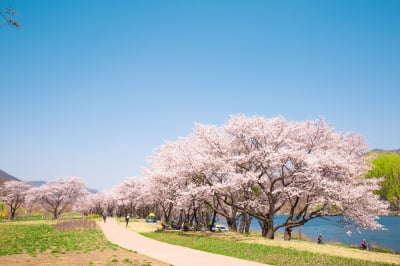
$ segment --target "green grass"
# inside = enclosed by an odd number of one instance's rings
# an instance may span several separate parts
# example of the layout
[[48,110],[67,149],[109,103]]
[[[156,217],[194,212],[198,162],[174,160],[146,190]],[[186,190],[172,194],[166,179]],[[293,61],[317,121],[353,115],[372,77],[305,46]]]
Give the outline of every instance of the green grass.
[[379,263],[370,261],[338,257],[304,251],[300,251],[292,249],[258,244],[250,244],[228,239],[213,237],[209,235],[196,234],[181,232],[154,232],[152,233],[142,233],[144,236],[168,243],[187,247],[200,250],[225,255],[258,262],[276,265],[352,265],[389,265],[391,264]]
[[98,249],[113,248],[115,245],[107,241],[101,231],[93,229],[81,230],[71,230],[59,231],[54,229],[54,222],[18,222],[0,223],[0,256],[7,255],[27,253],[34,256],[38,253],[46,251],[55,254],[64,254],[69,251],[76,251],[89,252]]
[[[10,220],[6,217],[0,218],[0,223],[5,222],[10,222],[31,221],[37,221],[50,220],[54,220],[54,219],[53,215],[47,213],[47,214],[42,215],[22,216],[15,216],[14,220]],[[64,213],[62,214],[61,214],[58,220],[59,220],[82,219],[83,217],[81,214],[77,213]],[[102,216],[98,215],[90,215],[86,218],[90,219],[94,219],[99,218],[98,219]]]
[[38,216],[17,216],[13,219],[15,220],[8,220],[8,218],[9,217],[0,219],[0,223],[18,222],[25,221],[31,221],[48,220],[52,220],[53,218],[53,217],[48,215],[44,216],[40,216],[42,215]]

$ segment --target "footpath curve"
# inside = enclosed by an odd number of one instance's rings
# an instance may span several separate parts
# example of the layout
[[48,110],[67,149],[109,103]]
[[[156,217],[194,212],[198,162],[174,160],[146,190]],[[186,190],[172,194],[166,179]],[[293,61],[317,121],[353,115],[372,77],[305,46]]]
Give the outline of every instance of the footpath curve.
[[175,266],[244,266],[265,266],[266,264],[259,263],[236,258],[211,253],[192,249],[160,242],[143,236],[137,233],[127,229],[117,224],[116,220],[109,217],[105,223],[101,221],[100,226],[104,234],[109,241],[120,246],[171,264]]

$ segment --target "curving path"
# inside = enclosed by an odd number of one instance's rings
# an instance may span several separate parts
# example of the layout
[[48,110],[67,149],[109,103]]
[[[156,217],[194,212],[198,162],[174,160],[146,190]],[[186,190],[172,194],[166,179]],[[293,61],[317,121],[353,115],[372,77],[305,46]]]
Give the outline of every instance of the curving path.
[[260,266],[264,264],[211,253],[196,250],[184,247],[168,244],[147,238],[137,233],[127,229],[122,226],[118,225],[115,219],[108,218],[106,223],[101,222],[100,226],[108,240],[113,243],[117,244],[122,247],[133,250],[156,259],[169,263],[175,266],[211,266],[215,265],[222,266]]

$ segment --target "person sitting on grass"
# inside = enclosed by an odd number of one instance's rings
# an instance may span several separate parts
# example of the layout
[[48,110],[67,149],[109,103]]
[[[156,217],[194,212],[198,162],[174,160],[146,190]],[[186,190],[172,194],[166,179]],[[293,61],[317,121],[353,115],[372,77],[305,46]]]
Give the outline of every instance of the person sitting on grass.
[[167,228],[167,224],[166,226],[162,220],[160,223],[161,227],[162,225],[162,230],[165,230]]
[[361,243],[361,247],[363,250],[367,250],[368,248],[368,241],[367,243],[366,239],[363,239]]
[[322,236],[320,233],[317,239],[317,243],[319,244],[322,244]]

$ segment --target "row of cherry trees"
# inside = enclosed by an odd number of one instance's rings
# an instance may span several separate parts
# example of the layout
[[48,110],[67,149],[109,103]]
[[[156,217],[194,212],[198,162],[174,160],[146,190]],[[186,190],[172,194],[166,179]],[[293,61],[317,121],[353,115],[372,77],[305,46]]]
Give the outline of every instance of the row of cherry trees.
[[[39,204],[57,218],[69,205],[86,214],[92,213],[125,214],[144,217],[150,212],[154,212],[168,223],[173,221],[178,225],[189,225],[199,229],[211,229],[218,216],[224,218],[231,230],[247,232],[253,217],[259,221],[263,237],[272,238],[279,228],[284,228],[285,239],[290,239],[293,228],[300,226],[313,219],[324,216],[342,215],[346,223],[352,223],[364,228],[381,229],[381,225],[377,222],[378,214],[383,214],[388,206],[373,193],[378,187],[379,179],[364,179],[363,175],[371,167],[365,156],[368,150],[364,139],[351,133],[340,133],[322,119],[302,122],[290,121],[280,117],[269,119],[260,116],[250,117],[240,115],[231,117],[227,124],[220,127],[197,124],[190,135],[162,145],[149,160],[149,166],[144,171],[144,178],[129,178],[111,190],[92,194],[87,192],[82,181],[76,178],[66,179],[37,188],[30,189],[26,198],[28,202]],[[284,223],[275,223],[274,215],[283,212],[288,215]]]
[[[385,213],[388,206],[373,193],[378,187],[379,179],[364,179],[363,175],[371,167],[365,156],[368,150],[364,139],[351,133],[340,133],[322,119],[302,122],[289,121],[281,117],[267,119],[259,116],[251,117],[233,115],[227,124],[220,127],[198,124],[190,135],[173,142],[168,142],[159,148],[149,161],[150,166],[144,170],[145,177],[130,179],[119,185],[111,193],[115,201],[114,208],[141,216],[152,210],[168,222],[176,219],[178,224],[191,224],[198,229],[211,227],[217,216],[223,216],[231,230],[248,231],[252,217],[258,219],[264,237],[273,238],[276,231],[284,227],[285,239],[290,239],[293,228],[300,226],[313,219],[324,216],[342,215],[345,223],[352,223],[364,228],[381,229],[377,215]],[[286,221],[276,224],[273,216],[283,212],[288,214]]]
[[55,219],[59,217],[61,213],[71,209],[78,201],[80,199],[86,198],[89,194],[85,187],[84,183],[80,178],[75,177],[71,178],[60,178],[55,182],[50,182],[39,187],[34,187],[27,183],[13,180],[5,182],[0,188],[0,199],[8,206],[10,211],[9,216],[11,220],[15,218],[16,210],[22,206],[23,204],[33,206],[40,206],[48,212],[52,214]]
[[[377,214],[386,212],[387,204],[381,201],[372,192],[378,188],[379,179],[367,179],[361,178],[370,166],[364,155],[369,151],[364,139],[351,133],[339,133],[329,124],[321,120],[299,122],[289,121],[281,117],[269,119],[258,116],[251,118],[241,115],[231,117],[230,121],[222,127],[203,125],[197,125],[191,135],[163,145],[150,160],[150,167],[145,170],[146,180],[156,196],[160,198],[158,203],[163,209],[174,208],[181,210],[207,210],[225,217],[230,228],[236,230],[238,224],[244,226],[247,231],[251,217],[258,218],[264,237],[273,238],[276,231],[280,228],[285,228],[285,239],[290,239],[292,229],[318,217],[338,215],[343,215],[345,222],[354,223],[364,228],[381,229],[381,225],[377,221]],[[284,210],[288,215],[286,221],[279,224],[274,223],[274,215]]]

